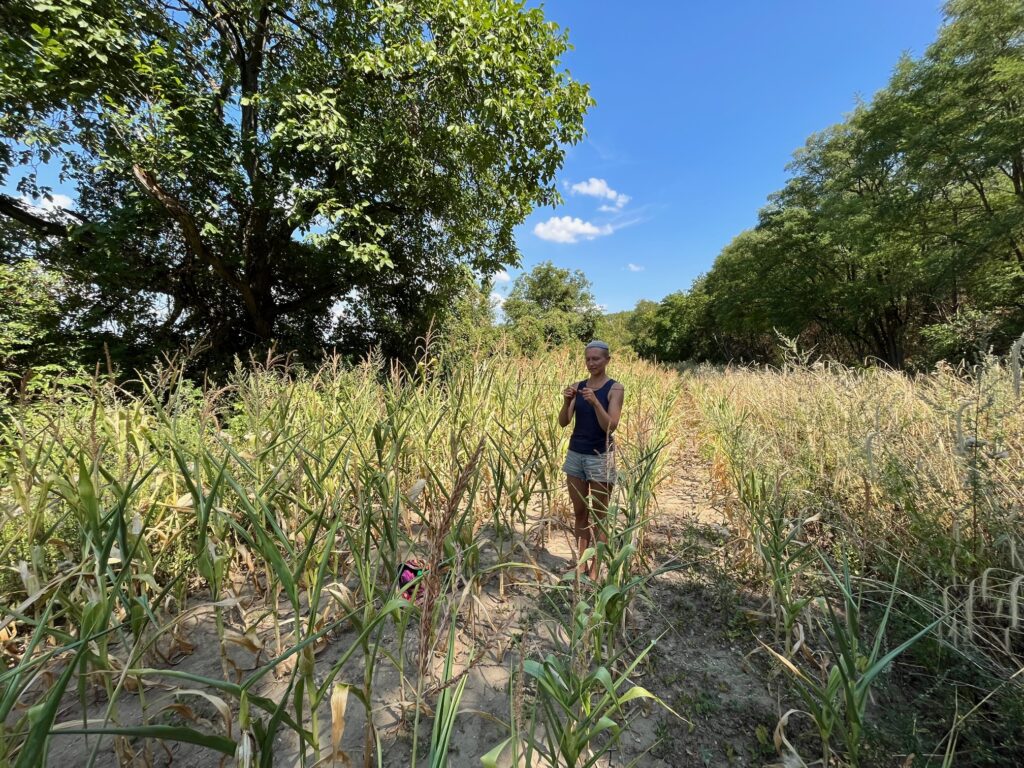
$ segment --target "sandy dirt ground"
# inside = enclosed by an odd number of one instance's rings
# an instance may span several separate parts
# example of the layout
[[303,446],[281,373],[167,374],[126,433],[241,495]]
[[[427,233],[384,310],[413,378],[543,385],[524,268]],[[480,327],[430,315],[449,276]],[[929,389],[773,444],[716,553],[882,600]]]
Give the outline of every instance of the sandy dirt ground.
[[[779,705],[770,686],[772,676],[742,616],[759,608],[764,600],[737,589],[725,555],[732,534],[712,494],[708,470],[691,445],[683,449],[675,479],[659,496],[646,541],[652,570],[668,562],[679,568],[652,578],[647,595],[639,597],[628,632],[638,648],[655,639],[657,643],[633,680],[663,699],[681,718],[655,705],[638,709],[616,748],[599,764],[609,766],[759,766],[774,761],[771,735],[779,716]],[[460,625],[457,670],[470,669],[447,763],[453,768],[480,766],[480,757],[505,738],[510,702],[509,680],[523,653],[536,659],[551,649],[559,630],[543,604],[544,586],[525,572],[518,582],[509,578],[501,591],[495,577],[480,591],[473,628]],[[55,735],[47,764],[61,768],[83,765],[96,747],[96,765],[217,766],[235,762],[201,747],[173,742],[125,742],[119,757],[110,737]],[[413,681],[400,679],[393,664],[384,662],[377,667],[373,721],[381,739],[383,766],[408,766],[412,760]],[[172,668],[221,679],[222,662],[210,606],[197,605],[181,625]],[[232,732],[237,737],[236,712],[219,710],[217,701],[197,694],[174,695],[178,680],[143,691],[150,712],[161,697],[171,704],[163,720],[224,733],[224,714],[230,715]],[[556,526],[529,549],[537,564],[553,573],[566,572],[572,557],[568,531]],[[360,703],[350,699],[342,746],[355,766],[363,765],[365,713]],[[259,656],[243,642],[231,646],[231,662],[242,676],[270,656],[274,638],[257,632],[256,643],[265,646]],[[356,636],[351,630],[334,635],[318,649],[315,662],[319,680],[332,668]],[[138,693],[124,693],[118,701],[116,721],[126,725],[140,720],[141,710]],[[289,732],[277,740],[274,765],[299,766],[296,739]],[[82,727],[82,711],[77,694],[69,697],[57,720],[65,727]],[[287,681],[267,674],[253,690],[260,695],[280,699]],[[87,718],[101,723],[107,706],[101,692],[87,692]],[[357,655],[342,666],[338,681],[362,681],[364,660]],[[424,764],[429,745],[429,720],[420,727],[419,763]],[[403,648],[411,668],[419,652],[415,641],[407,638]],[[385,635],[381,651],[398,653],[397,637]],[[320,712],[323,730],[329,735],[331,716],[327,703]]]

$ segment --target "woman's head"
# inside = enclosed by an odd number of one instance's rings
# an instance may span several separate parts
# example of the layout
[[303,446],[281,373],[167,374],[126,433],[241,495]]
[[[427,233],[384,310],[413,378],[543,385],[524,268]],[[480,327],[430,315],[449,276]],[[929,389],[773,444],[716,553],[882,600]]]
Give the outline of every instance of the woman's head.
[[603,341],[593,340],[586,346],[585,353],[585,360],[588,371],[593,375],[599,375],[603,373],[610,359],[610,352],[609,345]]

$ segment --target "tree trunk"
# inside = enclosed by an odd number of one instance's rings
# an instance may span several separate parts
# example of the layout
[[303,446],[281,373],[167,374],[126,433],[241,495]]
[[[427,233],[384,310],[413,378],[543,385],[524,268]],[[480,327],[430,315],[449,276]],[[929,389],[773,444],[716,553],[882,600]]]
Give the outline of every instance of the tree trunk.
[[251,211],[242,237],[244,277],[253,298],[252,306],[246,305],[251,332],[262,341],[269,341],[273,339],[276,324],[280,311],[273,289],[275,282],[275,261],[274,254],[280,249],[272,242],[272,237],[268,231],[269,215],[265,209]]

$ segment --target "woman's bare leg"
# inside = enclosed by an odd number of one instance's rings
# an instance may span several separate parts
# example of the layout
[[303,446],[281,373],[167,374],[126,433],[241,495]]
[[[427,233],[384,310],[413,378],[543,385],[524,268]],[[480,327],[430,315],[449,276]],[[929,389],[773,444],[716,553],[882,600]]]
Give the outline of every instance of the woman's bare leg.
[[[590,535],[592,542],[595,536],[597,541],[607,543],[607,536],[602,526],[608,506],[613,484],[593,482],[590,485],[590,490],[594,519],[590,526]],[[598,560],[595,556],[591,562],[589,575],[591,579],[596,581],[599,567]]]
[[[589,505],[588,498],[590,491],[590,484],[584,479],[568,475],[567,482],[574,513],[574,535],[577,549],[576,556],[581,560],[583,552],[591,545],[592,538],[589,515]],[[582,573],[582,562],[577,562],[577,571]]]

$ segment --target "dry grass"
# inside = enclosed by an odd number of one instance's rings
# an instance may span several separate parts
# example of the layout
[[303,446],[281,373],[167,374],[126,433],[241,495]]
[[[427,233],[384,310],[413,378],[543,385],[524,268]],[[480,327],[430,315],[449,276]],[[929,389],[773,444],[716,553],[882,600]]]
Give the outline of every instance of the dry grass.
[[[842,637],[847,628],[822,614],[822,596],[843,605],[823,565],[848,566],[854,575],[857,608],[881,623],[890,614],[885,595],[897,591],[894,611],[901,619],[902,633],[884,641],[894,644],[938,619],[934,642],[963,654],[977,675],[964,686],[1019,697],[1024,645],[1020,616],[1024,573],[1024,411],[1016,366],[991,359],[969,370],[944,367],[916,379],[881,369],[858,370],[835,365],[789,366],[779,370],[697,370],[687,382],[699,406],[706,445],[718,483],[730,498],[727,511],[736,530],[740,559],[755,577],[769,582],[778,624],[786,626],[785,657],[799,649],[814,670],[802,679],[822,678],[821,700],[839,695],[827,682],[835,680],[842,661],[819,649],[842,640],[854,647],[864,638]],[[831,715],[822,715],[823,723],[853,709],[836,699]],[[964,719],[950,712],[951,744]],[[955,699],[954,682],[941,695]]]

